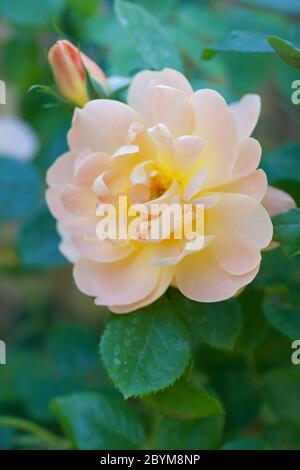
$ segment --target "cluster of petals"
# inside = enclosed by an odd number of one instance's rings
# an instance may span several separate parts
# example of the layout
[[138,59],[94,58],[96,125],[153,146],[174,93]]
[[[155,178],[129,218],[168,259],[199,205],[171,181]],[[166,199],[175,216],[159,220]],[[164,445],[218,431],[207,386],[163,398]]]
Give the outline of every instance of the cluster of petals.
[[[294,201],[284,192],[268,186],[265,173],[258,167],[261,156],[261,145],[251,135],[259,118],[261,104],[258,95],[246,95],[238,102],[228,105],[220,94],[211,89],[201,89],[194,92],[184,76],[171,68],[160,72],[142,71],[135,76],[129,89],[128,104],[106,99],[90,101],[81,109],[76,109],[68,137],[69,151],[58,159],[48,171],[47,180],[49,186],[46,197],[52,213],[56,218],[62,238],[61,250],[74,264],[74,277],[79,290],[94,298],[97,305],[107,305],[114,313],[126,313],[149,304],[161,296],[170,285],[177,287],[186,297],[201,302],[217,302],[231,297],[253,280],[259,270],[262,250],[271,244],[273,230],[270,216],[294,207]],[[170,204],[174,201],[204,205],[205,241],[202,248],[192,253],[186,249],[187,239],[177,240],[171,237],[154,242],[142,240],[100,240],[95,233],[99,219],[95,210],[103,203],[117,204],[119,195],[126,195],[132,203],[144,203],[150,205],[159,202]]]

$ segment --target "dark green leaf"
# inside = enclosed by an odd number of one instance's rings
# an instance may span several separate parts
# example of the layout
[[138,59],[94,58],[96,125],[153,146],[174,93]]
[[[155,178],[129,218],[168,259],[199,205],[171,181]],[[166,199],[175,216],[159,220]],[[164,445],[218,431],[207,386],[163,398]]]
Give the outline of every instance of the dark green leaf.
[[236,300],[231,300],[223,302],[208,304],[196,302],[186,298],[178,290],[172,289],[169,293],[171,301],[178,312],[186,322],[193,336],[203,341],[212,347],[231,350],[234,346],[236,340],[241,330],[242,324],[242,319],[239,305]]
[[238,297],[238,301],[240,305],[243,318],[243,327],[236,343],[236,349],[248,353],[256,349],[262,342],[265,338],[270,328],[270,327],[263,314],[262,306],[261,305],[263,296],[261,291],[249,285]]
[[255,31],[244,31],[234,30],[236,31],[231,31],[229,35],[217,41],[203,50],[203,59],[210,59],[215,53],[220,52],[233,53],[231,52],[246,53],[270,53],[274,51],[267,42],[267,34]]
[[292,67],[300,71],[300,49],[296,47],[290,42],[286,40],[280,38],[276,36],[269,36],[268,41],[271,46],[280,57],[285,62]]
[[222,414],[223,410],[221,405],[215,396],[211,395],[203,388],[197,387],[183,381],[181,381],[170,387],[155,394],[150,395],[143,400],[154,409],[169,416],[180,419],[195,419]]
[[188,422],[180,421],[170,418],[163,418],[160,424],[157,437],[157,448],[165,450],[207,450],[216,449],[220,442],[224,424],[224,416],[219,416],[217,417],[211,417],[200,420]]
[[296,208],[291,210],[277,215],[272,218],[274,230],[273,235],[274,240],[280,243],[280,246],[286,256],[291,257],[300,254],[300,208]]
[[288,422],[299,425],[300,423],[300,402],[299,398],[300,382],[300,373],[296,366],[292,365],[288,368],[273,371],[268,374],[265,380],[264,389],[264,397],[270,408],[279,419]]
[[121,24],[128,32],[136,49],[149,66],[155,69],[160,69],[168,66],[177,69],[181,69],[181,60],[176,47],[172,39],[167,33],[165,29],[152,14],[139,5],[134,4],[120,0],[116,0],[115,5],[116,14]]
[[42,184],[40,176],[36,169],[32,165],[1,157],[0,160],[0,222],[6,221],[18,217],[24,217],[34,213],[41,202],[43,197],[42,192]]
[[241,429],[255,421],[259,411],[260,402],[256,383],[254,381],[248,372],[243,370],[236,370],[236,371],[228,369],[228,371],[219,371],[214,378],[213,383],[214,388],[216,389],[226,412],[226,421],[228,428],[237,430]]
[[263,440],[253,437],[244,437],[246,438],[241,438],[236,440],[230,441],[222,445],[221,450],[265,450],[267,449],[267,445]]
[[266,154],[263,159],[261,167],[266,171],[268,178],[269,183],[272,184],[277,183],[281,181],[288,180],[292,180],[300,184],[300,144],[295,142],[296,143],[290,143],[279,147]]
[[263,303],[263,310],[266,317],[272,326],[285,335],[292,339],[296,339],[300,338],[300,298],[285,288],[281,289],[270,289],[268,290]]
[[113,315],[110,319],[101,340],[100,346],[101,354],[104,364],[113,382],[121,391],[126,398],[130,396],[147,394],[167,387],[174,383],[183,373],[188,364],[190,356],[190,349],[186,330],[180,319],[176,315],[167,299],[163,298],[150,306],[128,315]]
[[136,449],[142,446],[144,438],[144,433],[142,425],[139,419],[129,405],[120,398],[112,394],[106,392],[92,393],[85,392],[70,395],[65,397],[57,398],[51,402],[51,409],[56,415],[61,425],[66,433],[72,441],[77,449],[84,450],[119,450]]
[[293,425],[288,423],[277,423],[268,427],[266,431],[265,436],[266,441],[270,444],[271,448],[275,450],[300,450],[300,426]]
[[58,267],[65,264],[66,260],[58,250],[60,239],[57,233],[55,221],[48,211],[47,208],[38,213],[31,219],[25,223],[21,230],[19,237],[19,248],[22,265],[27,268],[40,269],[46,269]]

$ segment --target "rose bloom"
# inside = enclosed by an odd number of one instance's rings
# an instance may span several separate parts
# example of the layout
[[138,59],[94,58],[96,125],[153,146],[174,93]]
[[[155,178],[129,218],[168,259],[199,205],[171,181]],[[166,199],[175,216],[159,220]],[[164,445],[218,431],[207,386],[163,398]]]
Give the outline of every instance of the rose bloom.
[[[272,239],[272,225],[270,216],[294,207],[294,201],[283,191],[267,186],[266,174],[258,166],[261,155],[261,147],[258,141],[250,136],[258,120],[261,104],[258,95],[246,95],[238,102],[228,106],[220,94],[210,89],[193,90],[183,75],[171,68],[160,72],[144,71],[135,76],[129,90],[128,105],[112,100],[97,100],[87,103],[84,108],[75,110],[72,126],[68,136],[69,152],[58,158],[48,172],[47,179],[48,184],[47,199],[52,214],[57,218],[59,229],[63,239],[59,249],[74,263],[74,275],[77,286],[84,293],[95,298],[96,305],[107,305],[114,313],[126,313],[149,304],[161,296],[170,285],[176,286],[186,297],[201,302],[217,302],[231,297],[256,277],[261,261],[261,250],[269,246]],[[170,204],[174,201],[204,204],[205,242],[201,249],[192,252],[186,250],[187,240],[163,239],[159,241],[131,240],[99,240],[96,235],[96,227],[99,220],[95,210],[102,203],[117,204],[119,195],[127,195],[132,203],[142,202],[148,204],[159,201]]]

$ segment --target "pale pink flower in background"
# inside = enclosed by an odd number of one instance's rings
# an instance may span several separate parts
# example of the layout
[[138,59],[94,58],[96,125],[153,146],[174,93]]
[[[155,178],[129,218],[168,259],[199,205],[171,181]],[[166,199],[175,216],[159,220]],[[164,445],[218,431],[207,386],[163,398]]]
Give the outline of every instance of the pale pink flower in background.
[[[265,172],[258,168],[261,155],[260,143],[250,136],[254,129],[260,113],[260,98],[256,95],[248,95],[229,107],[220,94],[210,89],[202,89],[194,92],[185,77],[175,70],[165,69],[160,72],[145,71],[136,75],[129,90],[128,105],[110,100],[97,100],[89,102],[82,110],[76,108],[71,129],[68,135],[69,151],[58,159],[48,172],[47,200],[52,213],[57,218],[63,238],[61,250],[74,264],[74,280],[81,291],[96,298],[96,304],[108,306],[115,313],[125,313],[149,304],[161,296],[170,285],[176,286],[186,297],[201,302],[217,302],[231,297],[256,277],[261,261],[261,251],[270,245],[273,230],[270,215],[293,208],[295,203],[286,193],[274,188],[268,188]],[[163,239],[155,243],[148,241],[101,241],[96,236],[96,208],[102,203],[117,203],[119,195],[128,195],[131,202],[151,203],[158,200],[170,204],[174,201],[203,204],[205,213],[205,245],[197,252],[186,252],[186,240]]]
[[38,150],[39,144],[38,138],[35,132],[29,124],[21,118],[14,116],[2,115],[0,118],[0,155],[2,156],[20,161],[27,162],[31,161],[35,156]]

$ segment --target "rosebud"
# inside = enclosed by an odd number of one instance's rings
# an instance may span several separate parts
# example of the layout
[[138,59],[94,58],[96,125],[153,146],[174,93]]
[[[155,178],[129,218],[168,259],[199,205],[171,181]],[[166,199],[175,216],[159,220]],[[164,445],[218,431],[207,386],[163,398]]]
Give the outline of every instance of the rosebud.
[[59,40],[49,51],[48,57],[51,65],[56,83],[60,91],[65,98],[70,101],[81,107],[90,99],[88,94],[86,80],[85,68],[92,79],[96,80],[107,90],[107,84],[105,75],[95,62],[94,62],[87,56],[81,52],[67,40]]

